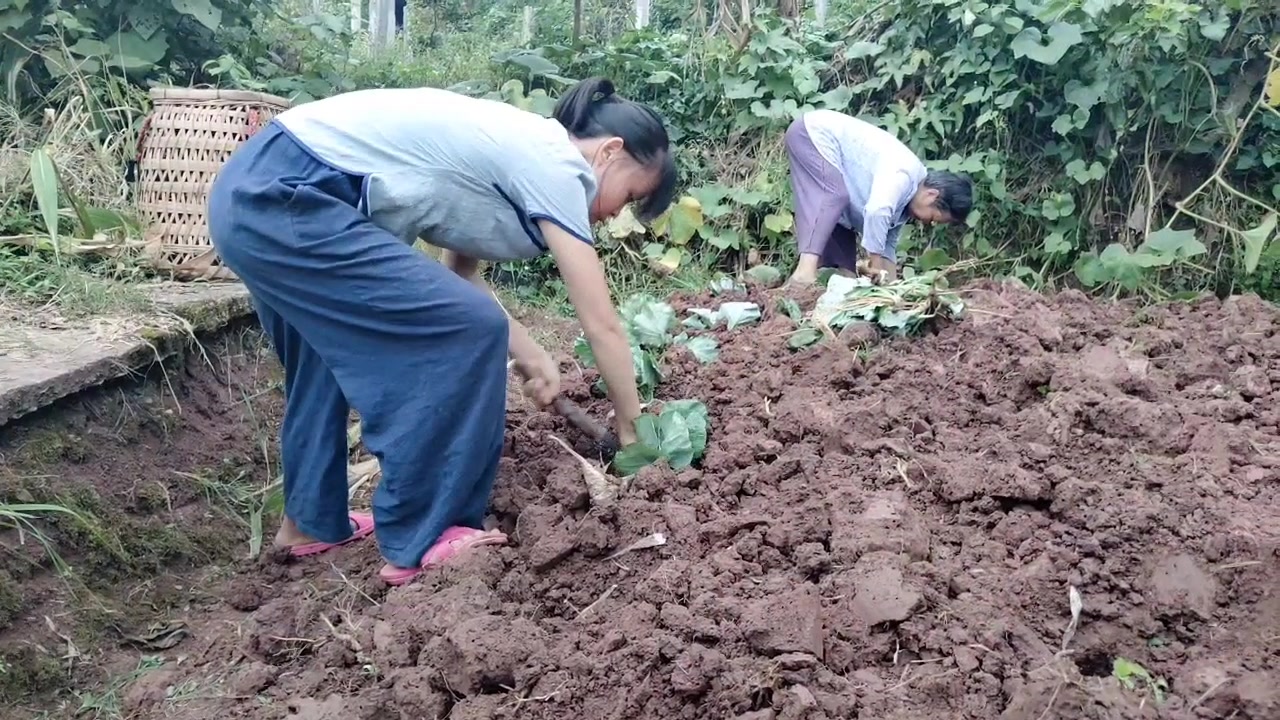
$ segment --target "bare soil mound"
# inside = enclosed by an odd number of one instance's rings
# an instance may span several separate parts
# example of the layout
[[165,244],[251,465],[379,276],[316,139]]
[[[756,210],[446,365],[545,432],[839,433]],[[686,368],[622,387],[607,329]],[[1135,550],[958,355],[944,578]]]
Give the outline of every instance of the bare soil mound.
[[[924,338],[883,340],[869,350],[833,342],[793,353],[785,345],[791,322],[757,291],[765,317],[755,326],[718,332],[720,359],[704,366],[678,347],[669,352],[660,398],[699,398],[710,408],[711,438],[704,460],[688,471],[647,468],[615,507],[589,508],[578,464],[549,435],[575,438],[559,418],[514,407],[493,514],[513,542],[390,593],[375,579],[379,561],[372,542],[299,564],[264,562],[238,578],[227,595],[228,613],[181,647],[182,662],[143,677],[127,693],[128,708],[142,717],[361,720],[445,718],[789,719],[1280,718],[1280,312],[1252,296],[1143,310],[1098,304],[1072,291],[1047,299],[1015,287],[981,283],[964,290],[971,316]],[[589,389],[596,376],[565,365],[569,395],[602,414],[606,406]],[[617,550],[656,531],[667,544],[610,558]],[[1071,587],[1083,603],[1073,625]]]

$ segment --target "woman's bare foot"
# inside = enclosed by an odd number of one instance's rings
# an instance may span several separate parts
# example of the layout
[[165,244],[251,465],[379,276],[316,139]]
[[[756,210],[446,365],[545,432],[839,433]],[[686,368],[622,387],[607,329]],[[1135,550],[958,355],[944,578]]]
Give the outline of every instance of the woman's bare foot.
[[791,275],[784,285],[784,288],[802,288],[812,286],[816,281],[816,276],[798,270]]
[[[303,533],[290,518],[285,517],[275,537],[275,544],[279,547],[292,547],[314,543],[322,542]],[[358,525],[354,520],[350,520],[350,526],[353,533],[358,531]]]
[[293,557],[304,557],[317,554],[361,539],[371,534],[374,530],[373,516],[367,512],[348,512],[351,532],[346,538],[333,543],[318,541],[302,532],[292,520],[286,517],[283,521],[274,541],[275,547],[288,550]]

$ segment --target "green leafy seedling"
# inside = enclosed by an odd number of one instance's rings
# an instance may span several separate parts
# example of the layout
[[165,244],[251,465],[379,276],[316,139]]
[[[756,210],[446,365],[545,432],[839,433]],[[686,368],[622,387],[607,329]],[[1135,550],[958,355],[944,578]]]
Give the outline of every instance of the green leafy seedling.
[[1167,697],[1168,687],[1167,681],[1161,677],[1154,676],[1143,666],[1133,661],[1116,656],[1113,660],[1112,674],[1126,689],[1135,690],[1140,686],[1150,692],[1157,703],[1163,703]]
[[619,476],[628,477],[634,475],[642,468],[664,459],[673,470],[679,471],[689,467],[703,456],[707,445],[709,421],[707,408],[703,403],[695,400],[677,400],[664,403],[664,407],[659,415],[645,414],[636,420],[637,442],[621,449],[614,459],[611,467]]

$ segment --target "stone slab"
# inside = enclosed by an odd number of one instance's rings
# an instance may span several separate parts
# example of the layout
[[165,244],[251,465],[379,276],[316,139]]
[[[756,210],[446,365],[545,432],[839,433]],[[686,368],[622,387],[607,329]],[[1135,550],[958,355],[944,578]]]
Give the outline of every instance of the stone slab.
[[38,313],[31,313],[32,322],[19,319],[0,328],[0,426],[88,388],[128,375],[176,351],[185,335],[218,329],[253,312],[247,291],[240,283],[186,283],[160,282],[145,287],[152,300],[154,310],[143,315],[94,317],[76,321],[40,322]]

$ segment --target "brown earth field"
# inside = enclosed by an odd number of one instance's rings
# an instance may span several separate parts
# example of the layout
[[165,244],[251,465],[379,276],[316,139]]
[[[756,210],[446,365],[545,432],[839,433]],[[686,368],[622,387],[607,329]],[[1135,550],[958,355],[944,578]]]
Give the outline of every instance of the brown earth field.
[[[862,334],[796,352],[785,347],[791,323],[763,290],[749,292],[765,311],[760,325],[717,332],[719,360],[703,366],[679,347],[668,352],[659,398],[695,398],[709,407],[711,425],[707,456],[689,471],[646,468],[615,505],[590,507],[578,462],[550,436],[587,446],[562,420],[513,400],[491,519],[512,537],[509,546],[482,549],[403,588],[388,591],[375,577],[381,561],[371,540],[303,562],[264,557],[209,592],[222,598],[188,616],[190,634],[121,692],[121,714],[130,718],[363,720],[614,719],[839,720],[1112,720],[1150,718],[1280,719],[1280,311],[1253,296],[1148,307],[1100,304],[1070,290],[1047,299],[1015,285],[984,282],[963,288],[970,314],[920,338],[874,340]],[[609,404],[592,393],[595,376],[565,356],[565,393],[602,418]],[[652,532],[665,534],[666,545],[614,554]],[[707,298],[676,296],[676,309],[707,305]]]
[[121,690],[130,677],[160,664],[169,649],[180,653],[199,617],[225,608],[217,591],[236,570],[235,561],[250,554],[248,511],[278,467],[274,441],[281,410],[280,371],[256,326],[241,321],[215,332],[169,343],[177,352],[127,377],[77,393],[0,428],[0,513],[16,505],[42,504],[64,507],[77,515],[33,510],[29,526],[0,517],[0,719],[120,720]]

